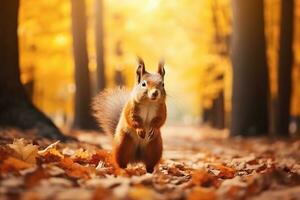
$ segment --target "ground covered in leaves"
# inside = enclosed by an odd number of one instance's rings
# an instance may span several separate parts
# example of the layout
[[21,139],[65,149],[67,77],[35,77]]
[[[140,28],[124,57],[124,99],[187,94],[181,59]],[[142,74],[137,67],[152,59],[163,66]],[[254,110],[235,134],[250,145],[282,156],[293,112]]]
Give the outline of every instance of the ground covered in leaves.
[[235,138],[227,138],[226,132],[186,127],[169,127],[164,130],[164,154],[161,162],[153,174],[146,173],[145,169],[142,164],[131,165],[125,170],[118,169],[113,164],[110,152],[111,144],[111,137],[99,134],[78,132],[74,133],[81,142],[72,142],[64,143],[42,139],[38,139],[29,133],[25,134],[14,130],[0,132],[0,199],[21,199],[28,200],[51,199],[140,199],[187,199],[191,200],[212,199],[300,199],[300,140],[268,140],[264,138],[247,139]]

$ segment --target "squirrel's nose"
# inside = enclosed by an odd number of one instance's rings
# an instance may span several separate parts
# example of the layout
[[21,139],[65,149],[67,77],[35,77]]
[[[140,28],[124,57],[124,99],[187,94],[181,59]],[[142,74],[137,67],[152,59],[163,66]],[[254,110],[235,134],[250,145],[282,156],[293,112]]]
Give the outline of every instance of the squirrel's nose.
[[158,95],[158,91],[156,90],[153,91],[155,92],[152,92],[151,96],[152,98],[156,98]]

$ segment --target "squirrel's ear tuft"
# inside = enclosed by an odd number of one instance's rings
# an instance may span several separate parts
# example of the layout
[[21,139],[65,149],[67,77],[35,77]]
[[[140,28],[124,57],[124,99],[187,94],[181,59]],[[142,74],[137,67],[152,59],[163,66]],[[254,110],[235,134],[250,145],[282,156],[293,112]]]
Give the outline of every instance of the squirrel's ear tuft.
[[136,72],[137,81],[139,84],[143,75],[144,74],[146,73],[144,61],[139,57],[136,59],[138,60],[138,64]]
[[163,59],[162,58],[159,62],[158,67],[158,72],[162,77],[163,78],[165,74],[164,65],[165,63]]

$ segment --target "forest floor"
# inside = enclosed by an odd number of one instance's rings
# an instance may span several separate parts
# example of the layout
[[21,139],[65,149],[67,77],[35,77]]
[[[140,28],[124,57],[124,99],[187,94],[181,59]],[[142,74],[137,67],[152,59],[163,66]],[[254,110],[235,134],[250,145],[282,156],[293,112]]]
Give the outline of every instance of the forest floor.
[[139,164],[129,166],[126,170],[121,170],[114,167],[110,153],[111,143],[111,138],[102,134],[79,132],[73,132],[80,141],[64,143],[42,139],[37,139],[29,132],[25,134],[15,130],[0,132],[0,199],[21,199],[28,200],[51,199],[108,199],[130,199],[134,200],[141,199],[145,200],[156,199],[187,199],[191,200],[230,199],[300,199],[300,140],[271,140],[264,138],[227,138],[227,131],[218,131],[207,128],[179,127],[168,127],[163,130],[164,146],[163,159],[153,174],[146,173],[145,168]]

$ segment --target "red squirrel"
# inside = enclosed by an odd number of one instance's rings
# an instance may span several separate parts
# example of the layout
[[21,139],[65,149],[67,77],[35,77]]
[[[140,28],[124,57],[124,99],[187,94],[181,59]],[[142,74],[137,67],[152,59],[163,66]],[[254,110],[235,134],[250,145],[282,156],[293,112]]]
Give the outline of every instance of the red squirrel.
[[155,167],[159,162],[161,158],[163,149],[161,133],[160,129],[166,121],[167,113],[166,102],[166,92],[164,86],[164,77],[165,73],[163,61],[159,61],[157,73],[150,73],[146,71],[144,61],[139,58],[136,73],[136,84],[131,92],[128,91],[122,88],[100,92],[95,98],[93,104],[94,115],[105,133],[113,134],[113,158],[120,168],[126,168],[128,163],[142,162],[145,164],[147,172],[152,173]]

